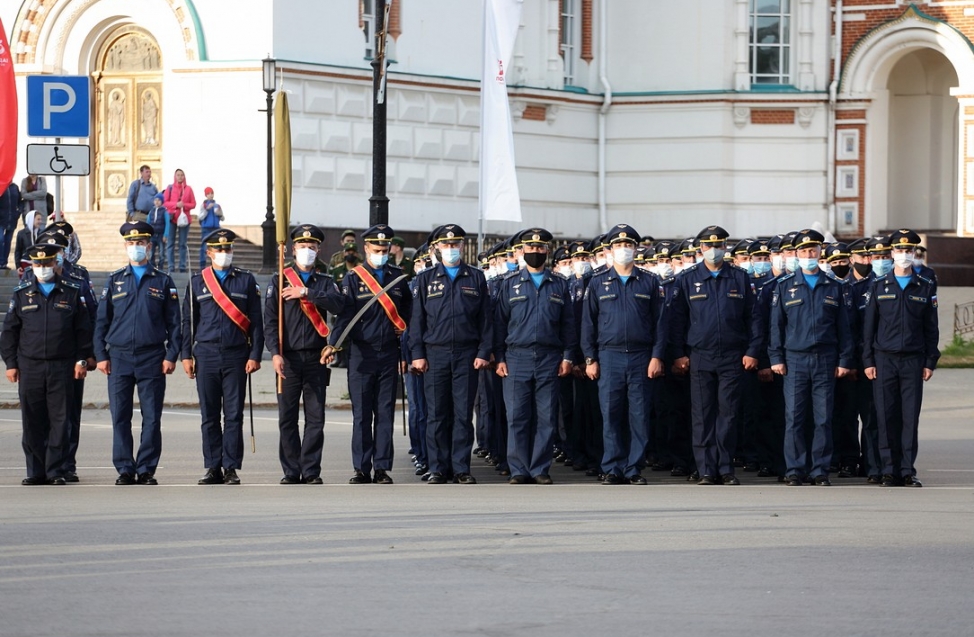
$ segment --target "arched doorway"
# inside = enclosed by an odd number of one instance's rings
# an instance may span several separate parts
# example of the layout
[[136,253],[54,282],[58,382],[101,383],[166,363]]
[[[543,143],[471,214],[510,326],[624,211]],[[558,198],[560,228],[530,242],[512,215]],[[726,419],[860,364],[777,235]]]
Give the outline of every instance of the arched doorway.
[[888,226],[924,229],[953,229],[957,219],[959,101],[950,95],[950,89],[958,85],[958,76],[952,64],[944,55],[931,49],[919,49],[905,55],[891,69],[887,83],[889,98],[888,151]]
[[162,62],[160,50],[154,38],[145,30],[135,26],[126,26],[114,32],[106,39],[97,56],[97,69],[94,74],[96,93],[96,114],[94,207],[98,210],[125,210],[128,186],[136,178],[139,166],[146,164],[152,168],[154,181],[159,184],[162,162]]

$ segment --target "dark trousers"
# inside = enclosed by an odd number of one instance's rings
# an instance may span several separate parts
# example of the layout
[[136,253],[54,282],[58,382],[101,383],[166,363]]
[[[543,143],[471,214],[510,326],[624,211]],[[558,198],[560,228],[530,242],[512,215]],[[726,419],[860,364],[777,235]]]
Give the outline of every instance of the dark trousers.
[[[166,349],[160,347],[136,351],[110,350],[111,372],[108,377],[108,389],[111,415],[113,422],[113,463],[119,474],[154,474],[158,465],[162,450],[161,417],[166,385],[166,375],[161,371]],[[142,421],[140,441],[137,456],[133,457],[132,417],[134,392],[137,387]]]
[[27,477],[42,480],[63,476],[68,451],[70,406],[73,402],[73,360],[68,359],[52,360],[29,359],[21,356],[19,360],[20,372],[18,391],[21,405],[23,434],[22,445],[26,459]]
[[406,374],[407,397],[409,408],[408,416],[410,445],[412,453],[416,456],[417,461],[424,465],[428,464],[426,441],[426,421],[427,417],[424,384],[424,376],[419,374]]
[[393,434],[400,351],[397,344],[378,352],[369,346],[361,347],[353,343],[350,354],[348,370],[348,384],[352,407],[353,422],[351,445],[352,465],[354,469],[369,475],[373,468],[386,472],[392,469],[394,451]]
[[737,458],[747,464],[758,462],[758,449],[757,437],[758,429],[757,422],[760,410],[759,382],[756,371],[751,372],[745,371],[741,377],[741,398],[739,402],[737,431],[738,439]]
[[737,445],[737,429],[736,422],[741,394],[741,380],[744,373],[742,364],[743,352],[735,352],[720,354],[691,352],[690,363],[692,438],[697,471],[702,475],[719,476],[735,474],[733,461]]
[[888,354],[877,352],[876,357],[877,378],[873,383],[879,438],[879,452],[883,469],[881,473],[901,477],[916,476],[915,462],[917,454],[918,421],[922,402],[924,360],[921,356]]
[[12,245],[15,241],[18,215],[14,215],[12,223],[6,223],[0,226],[0,253],[0,266],[7,267]]
[[602,461],[603,473],[629,477],[639,474],[644,466],[649,437],[648,413],[651,407],[652,389],[648,375],[648,367],[651,356],[650,352],[619,352],[600,349],[599,356],[600,369],[599,394],[603,419],[603,437],[604,451]]
[[503,380],[504,395],[507,411],[508,435],[507,458],[511,474],[535,477],[548,474],[552,463],[554,440],[558,424],[558,411],[560,384],[557,374],[562,352],[557,351],[508,349],[507,354],[508,376]]
[[[221,349],[200,343],[195,350],[196,362],[196,378],[201,414],[202,449],[205,469],[241,469],[244,451],[243,426],[247,378],[245,368],[249,355],[249,348]],[[221,414],[224,422],[221,428]]]
[[654,380],[654,401],[658,418],[654,421],[659,450],[658,460],[664,464],[687,469],[694,465],[691,438],[690,416],[688,409],[690,402],[690,389],[688,376],[677,376],[669,369],[670,363],[667,363],[667,372],[663,378]]
[[158,267],[161,269],[165,269],[165,259],[163,239],[161,235],[154,234],[150,239],[151,247],[151,255],[150,262],[153,267]]
[[573,412],[574,433],[572,437],[573,459],[574,467],[601,469],[601,461],[604,454],[602,413],[599,402],[599,387],[598,382],[584,377],[575,379],[575,400]]
[[490,414],[488,433],[488,449],[493,459],[497,461],[497,469],[508,469],[507,453],[508,437],[507,410],[504,398],[504,381],[496,375],[495,371],[491,370],[484,380],[488,398],[488,407]]
[[833,466],[837,465],[841,468],[854,468],[858,465],[860,455],[858,414],[857,401],[858,381],[847,377],[835,381],[834,401],[832,419],[832,427],[834,448],[833,453]]
[[478,374],[472,365],[477,353],[475,349],[454,349],[429,347],[427,353],[429,367],[425,381],[427,404],[427,443],[430,469],[431,473],[452,474],[469,473],[473,438],[472,413],[477,386]]
[[[786,374],[784,378],[785,420],[784,450],[787,475],[819,477],[828,475],[833,450],[831,421],[834,401],[835,371],[837,360],[836,354],[809,353],[786,351]],[[812,428],[811,449],[808,444],[808,414]]]
[[883,468],[879,448],[879,436],[878,421],[873,389],[875,382],[865,377],[864,369],[859,368],[856,385],[857,411],[862,424],[860,445],[862,453],[861,465],[866,476],[880,476]]
[[69,430],[68,449],[64,467],[66,472],[76,472],[77,468],[76,456],[80,441],[80,428],[83,405],[85,379],[77,379],[72,381],[74,389],[72,400],[69,406]]
[[783,387],[783,377],[773,374],[771,382],[758,382],[759,408],[756,423],[755,441],[757,452],[757,460],[761,468],[767,469],[778,475],[784,475],[785,470],[784,451],[784,425],[785,415]]
[[[324,437],[324,412],[325,390],[328,384],[330,374],[326,366],[319,364],[320,352],[316,350],[286,351],[284,355],[284,378],[282,382],[282,392],[278,394],[280,440],[279,455],[284,475],[297,478],[311,479],[320,476]],[[299,405],[303,395],[304,402],[304,434],[302,438],[298,422]]]
[[488,441],[489,430],[491,426],[490,419],[492,411],[489,406],[490,399],[488,392],[487,384],[489,375],[495,373],[491,368],[479,370],[477,389],[474,407],[475,421],[475,443],[477,448],[487,447]]

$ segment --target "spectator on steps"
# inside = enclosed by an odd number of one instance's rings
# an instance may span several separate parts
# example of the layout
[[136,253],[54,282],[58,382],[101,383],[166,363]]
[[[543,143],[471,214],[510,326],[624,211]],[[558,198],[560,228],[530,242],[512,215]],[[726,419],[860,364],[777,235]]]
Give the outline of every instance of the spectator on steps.
[[193,190],[186,182],[184,171],[177,168],[174,175],[174,183],[167,187],[165,193],[164,204],[171,216],[170,234],[168,238],[168,259],[171,271],[175,271],[175,256],[174,252],[177,242],[179,250],[179,272],[185,273],[187,269],[188,251],[187,244],[189,228],[191,221],[191,211],[197,206]]
[[132,182],[129,188],[126,204],[127,208],[126,221],[145,221],[149,210],[151,210],[153,198],[158,192],[156,185],[151,180],[151,168],[147,165],[141,165],[139,178]]

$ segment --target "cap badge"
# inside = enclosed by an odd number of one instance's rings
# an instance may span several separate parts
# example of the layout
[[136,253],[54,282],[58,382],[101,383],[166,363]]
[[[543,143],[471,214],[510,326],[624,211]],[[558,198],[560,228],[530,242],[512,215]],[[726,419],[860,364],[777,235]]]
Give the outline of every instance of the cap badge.
[[385,239],[385,234],[381,232],[377,234],[377,238],[381,240]]
[[306,230],[305,230],[302,235],[304,237],[310,237],[311,235],[310,231]]
[[627,234],[626,232],[622,232],[618,235],[619,237],[620,238],[627,238]]
[[540,235],[538,234],[534,234],[531,238],[535,241],[539,241],[540,239]]
[[448,231],[446,235],[447,238],[452,238],[454,237],[454,233],[452,231]]
[[46,252],[42,251],[38,252],[38,256],[41,260],[42,259],[46,258]]
[[710,236],[710,240],[715,241],[713,240],[718,240],[718,238],[716,234],[711,234]]

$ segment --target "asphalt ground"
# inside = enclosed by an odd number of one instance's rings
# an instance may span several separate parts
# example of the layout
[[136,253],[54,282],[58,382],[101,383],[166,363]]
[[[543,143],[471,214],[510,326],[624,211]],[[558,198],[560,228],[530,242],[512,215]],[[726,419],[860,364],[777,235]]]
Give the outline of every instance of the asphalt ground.
[[970,584],[974,575],[974,393],[974,370],[939,370],[927,385],[920,434],[920,489],[868,487],[862,479],[835,480],[835,487],[789,487],[742,472],[740,487],[702,487],[648,471],[649,486],[606,487],[560,465],[552,470],[555,486],[510,486],[478,458],[472,464],[480,485],[426,485],[411,472],[397,416],[395,485],[349,485],[350,411],[327,410],[323,485],[280,486],[275,410],[255,410],[256,454],[247,450],[239,487],[195,485],[202,472],[198,413],[192,408],[166,408],[159,486],[113,487],[110,417],[104,408],[85,411],[79,460],[82,483],[60,487],[21,487],[20,412],[0,409],[0,635],[354,635],[600,635],[604,634],[697,635],[969,635],[974,621]]

